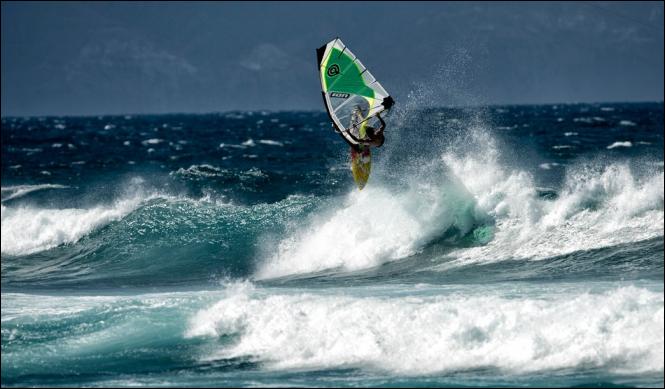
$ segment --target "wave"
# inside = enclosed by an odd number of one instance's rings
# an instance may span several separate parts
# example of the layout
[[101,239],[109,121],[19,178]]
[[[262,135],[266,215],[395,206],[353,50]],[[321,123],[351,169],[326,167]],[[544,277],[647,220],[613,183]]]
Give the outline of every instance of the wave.
[[209,196],[197,199],[159,194],[145,194],[120,200],[109,206],[100,206],[87,209],[64,209],[14,208],[2,207],[2,253],[19,257],[2,262],[2,280],[4,286],[28,285],[38,287],[94,285],[98,287],[113,286],[192,284],[215,282],[216,277],[246,277],[251,274],[257,237],[267,233],[282,234],[284,225],[303,216],[322,203],[315,196],[291,196],[275,204],[237,205],[217,201]]
[[650,169],[638,173],[626,162],[579,162],[567,168],[563,185],[550,196],[543,196],[532,174],[519,169],[507,169],[501,164],[502,155],[493,138],[481,128],[472,128],[438,157],[414,167],[398,167],[399,173],[392,171],[388,182],[398,177],[408,176],[407,190],[396,190],[383,183],[374,181],[372,186],[360,192],[355,191],[339,201],[337,207],[293,228],[288,236],[278,243],[276,253],[266,258],[256,273],[257,280],[338,269],[345,272],[371,268],[413,255],[446,238],[450,247],[458,246],[461,241],[471,242],[473,247],[457,249],[437,260],[455,258],[460,263],[497,261],[511,259],[537,260],[627,243],[649,240],[663,235],[663,171]]
[[120,200],[109,206],[100,206],[84,209],[75,208],[65,209],[54,209],[34,208],[25,206],[13,207],[1,206],[1,250],[2,254],[17,255],[25,255],[42,251],[64,244],[74,243],[97,228],[120,219],[138,207],[144,199],[138,197]]
[[207,361],[247,358],[260,362],[268,369],[299,369],[367,368],[407,375],[421,375],[477,369],[496,368],[513,373],[559,370],[584,366],[616,373],[663,372],[663,293],[633,286],[616,287],[597,293],[571,289],[543,290],[530,297],[525,289],[501,292],[484,289],[482,293],[474,293],[473,288],[456,292],[431,295],[426,291],[420,294],[374,297],[354,297],[347,294],[326,293],[322,294],[302,293],[258,294],[250,285],[240,284],[224,298],[191,318],[185,336],[191,338],[231,338],[232,342],[203,357]]
[[[209,196],[199,199],[152,194],[127,197],[109,205],[78,209],[50,209],[2,206],[2,253],[23,257],[19,260],[3,261],[3,284],[40,286],[93,284],[155,285],[215,282],[218,277],[249,277],[266,280],[296,275],[319,276],[326,271],[323,280],[361,283],[366,280],[419,278],[433,283],[462,282],[474,278],[472,274],[453,272],[452,268],[476,263],[480,265],[511,259],[516,266],[495,268],[492,279],[552,276],[554,263],[535,268],[519,261],[552,258],[562,273],[576,267],[565,254],[584,252],[593,257],[598,271],[583,268],[583,273],[617,278],[624,270],[620,263],[609,272],[604,258],[614,258],[614,250],[593,252],[589,250],[662,236],[662,224],[648,224],[662,219],[662,188],[657,175],[646,181],[650,185],[634,184],[632,196],[628,184],[614,181],[623,174],[627,183],[637,180],[626,167],[615,165],[604,173],[571,172],[570,184],[551,200],[542,199],[526,173],[504,174],[495,164],[493,169],[477,160],[465,159],[462,167],[449,160],[450,170],[438,169],[439,184],[423,183],[400,190],[378,185],[340,197],[292,196],[279,202],[250,205],[237,205],[216,201]],[[638,250],[659,251],[650,244],[619,250],[633,258],[643,257]],[[650,259],[645,266],[632,272],[651,274],[654,267],[662,269],[662,260]],[[607,203],[602,196],[632,205],[620,216],[619,207]],[[623,236],[601,224],[622,226]],[[466,177],[465,185],[456,179],[456,173]],[[434,177],[436,163],[431,163],[430,175]]]
[[[297,274],[310,273],[333,269],[351,271],[373,267],[415,254],[430,242],[444,238],[452,242],[458,241],[488,220],[476,209],[474,198],[461,186],[438,168],[438,180],[415,184],[405,191],[394,191],[378,186],[371,187],[359,192],[354,190],[336,202],[343,204],[335,209],[323,211],[309,221],[293,226],[288,236],[277,244],[276,252],[264,261],[255,274],[257,279],[265,279]],[[437,166],[431,166],[430,174],[435,174]]]
[[0,188],[2,195],[2,202],[22,197],[30,193],[43,190],[54,189],[65,189],[70,187],[68,186],[56,184],[40,184],[38,185],[20,185],[4,187]]
[[[84,208],[51,209],[26,206],[2,206],[2,255],[23,256],[54,250],[40,258],[45,270],[70,280],[74,277],[65,275],[97,272],[96,279],[127,275],[144,280],[151,275],[160,274],[170,281],[180,277],[222,274],[263,280],[329,271],[347,273],[374,268],[427,253],[428,267],[441,265],[443,271],[452,266],[510,260],[537,260],[663,237],[663,178],[662,163],[645,167],[646,171],[637,171],[627,162],[602,163],[598,162],[567,165],[564,185],[544,196],[531,173],[518,169],[508,169],[501,161],[502,154],[491,136],[481,128],[470,128],[445,150],[437,149],[435,156],[425,155],[414,163],[380,169],[372,177],[372,185],[361,191],[353,190],[341,197],[291,196],[279,202],[244,206],[213,202],[209,197],[197,200],[159,194],[127,196],[111,204]],[[255,167],[243,172],[232,172],[209,164],[198,164],[172,171],[169,175],[192,180],[200,180],[230,177],[238,181],[265,179],[267,174]],[[3,265],[3,282],[18,274]],[[19,279],[29,281],[31,276],[24,271]],[[178,273],[188,267],[195,268],[182,274]],[[160,259],[158,268],[154,265],[155,257]],[[437,251],[431,247],[446,247]]]
[[175,371],[177,375],[222,374],[214,378],[223,379],[225,365],[240,370],[239,374],[263,374],[278,370],[316,370],[359,369],[364,374],[414,377],[470,371],[474,374],[552,374],[589,372],[593,377],[624,374],[655,375],[657,383],[663,380],[663,283],[616,283],[537,285],[471,285],[463,287],[416,285],[323,289],[263,288],[247,282],[235,282],[216,290],[105,295],[45,295],[3,292],[2,343],[3,384],[66,371],[84,377],[101,371],[125,375]]
[[554,200],[540,198],[532,176],[524,172],[505,172],[495,165],[482,163],[478,164],[448,156],[446,160],[456,174],[477,177],[473,182],[466,182],[478,200],[479,207],[496,219],[495,238],[485,246],[465,249],[456,252],[455,256],[461,263],[497,261],[511,259],[539,260],[576,252],[641,241],[663,236],[663,172],[650,172],[640,175],[636,174],[627,163],[616,162],[605,165],[597,163],[582,163],[568,169],[563,186]]

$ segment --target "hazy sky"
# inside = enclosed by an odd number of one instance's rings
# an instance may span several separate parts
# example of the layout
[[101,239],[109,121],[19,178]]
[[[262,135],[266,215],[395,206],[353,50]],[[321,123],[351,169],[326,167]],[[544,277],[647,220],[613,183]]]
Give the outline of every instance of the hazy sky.
[[417,100],[435,105],[663,100],[663,2],[648,2],[470,3],[394,2],[194,3],[2,2],[2,116],[17,115],[200,112],[259,109],[322,109],[315,49],[338,35],[395,97],[397,103]]

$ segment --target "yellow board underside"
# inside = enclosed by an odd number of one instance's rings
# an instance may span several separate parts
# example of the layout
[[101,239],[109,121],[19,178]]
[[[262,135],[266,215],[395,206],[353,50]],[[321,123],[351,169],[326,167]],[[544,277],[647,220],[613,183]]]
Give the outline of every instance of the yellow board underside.
[[358,152],[352,149],[351,154],[351,168],[353,177],[356,184],[361,191],[364,188],[369,178],[371,167],[371,154],[369,146],[363,146],[362,151]]

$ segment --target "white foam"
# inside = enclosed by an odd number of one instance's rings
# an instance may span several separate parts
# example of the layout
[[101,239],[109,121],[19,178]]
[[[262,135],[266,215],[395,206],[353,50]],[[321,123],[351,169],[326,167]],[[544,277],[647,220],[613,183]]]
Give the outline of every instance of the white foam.
[[593,119],[589,117],[577,117],[572,120],[575,122],[579,122],[586,123],[588,124],[593,123]]
[[632,143],[629,141],[617,141],[606,147],[608,149],[612,149],[620,147],[632,147]]
[[218,167],[212,165],[206,164],[202,164],[200,165],[191,165],[188,169],[180,168],[177,171],[169,173],[172,175],[193,176],[194,177],[198,176],[203,177],[217,177],[225,175],[226,171]]
[[231,147],[232,148],[244,149],[248,146],[241,145],[229,144],[224,143],[220,143],[219,148]]
[[549,292],[537,297],[504,296],[497,292],[480,295],[461,293],[382,297],[353,297],[348,295],[300,293],[259,295],[249,288],[239,287],[212,307],[200,311],[191,318],[185,337],[204,337],[237,336],[236,341],[205,356],[204,361],[245,357],[260,361],[268,369],[371,368],[398,374],[421,375],[492,367],[513,373],[554,370],[586,366],[620,373],[663,372],[663,294],[632,286],[615,288],[594,294],[583,291]]
[[432,177],[435,182],[415,184],[402,193],[394,193],[377,186],[366,187],[362,192],[354,190],[345,198],[340,200],[344,205],[331,212],[323,212],[314,219],[295,227],[289,236],[278,244],[276,253],[261,265],[256,275],[258,279],[320,271],[330,269],[356,270],[375,266],[414,254],[426,244],[453,227],[465,234],[472,228],[476,218],[473,199],[465,189],[449,181],[437,182],[437,178]]
[[250,147],[254,147],[256,145],[252,138],[249,139],[241,144],[243,146]]
[[636,126],[636,123],[633,122],[628,120],[621,120],[620,123],[620,125],[625,126]]
[[[234,119],[238,119],[238,120],[246,118],[245,117],[245,116],[241,114],[237,113],[228,113],[224,115],[225,118]],[[249,116],[253,116],[251,114],[251,112]]]
[[260,142],[259,143],[267,145],[277,146],[281,146],[285,145],[281,142],[267,139],[266,140],[262,139],[258,141]]
[[151,139],[147,139],[141,142],[143,146],[159,144],[165,141],[163,139],[153,138],[151,138]]
[[244,175],[247,176],[257,177],[264,178],[269,176],[266,174],[258,168],[254,167],[251,168],[243,172]]
[[543,163],[539,165],[540,168],[544,170],[549,170],[553,167],[560,166],[560,164],[555,162],[551,162],[553,163]]
[[1,254],[18,255],[25,255],[49,249],[64,244],[73,243],[92,231],[113,221],[120,219],[138,207],[141,202],[139,197],[119,201],[109,206],[101,206],[85,209],[72,208],[68,209],[50,209],[26,207],[11,207],[1,206]]
[[617,163],[605,166],[584,165],[567,171],[566,181],[557,199],[552,201],[538,198],[532,176],[522,172],[505,172],[495,164],[474,163],[472,158],[459,160],[449,155],[447,161],[457,176],[469,177],[464,183],[478,199],[478,207],[496,218],[495,238],[485,246],[459,250],[453,254],[461,263],[515,259],[542,259],[582,250],[588,250],[663,236],[663,172],[653,174],[644,178],[637,178],[627,164]]

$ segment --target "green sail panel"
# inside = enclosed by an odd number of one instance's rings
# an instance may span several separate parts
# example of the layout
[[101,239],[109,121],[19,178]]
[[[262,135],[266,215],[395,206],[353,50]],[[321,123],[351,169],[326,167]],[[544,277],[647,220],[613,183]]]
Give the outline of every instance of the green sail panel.
[[[347,141],[352,144],[358,144],[360,139],[364,136],[364,126],[368,124],[374,126],[377,120],[375,116],[390,108],[393,104],[393,100],[387,92],[367,69],[339,38],[331,41],[317,50],[319,70],[324,100],[328,112],[336,128]],[[363,119],[358,121],[358,112],[360,112]]]
[[352,57],[336,48],[333,48],[326,64],[327,71],[325,73],[325,92],[351,93],[371,98],[375,97],[374,89],[368,86],[363,79],[362,74],[366,69],[361,68],[362,65],[357,64]]

